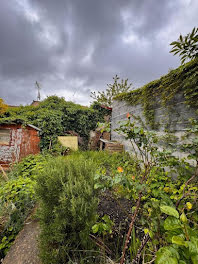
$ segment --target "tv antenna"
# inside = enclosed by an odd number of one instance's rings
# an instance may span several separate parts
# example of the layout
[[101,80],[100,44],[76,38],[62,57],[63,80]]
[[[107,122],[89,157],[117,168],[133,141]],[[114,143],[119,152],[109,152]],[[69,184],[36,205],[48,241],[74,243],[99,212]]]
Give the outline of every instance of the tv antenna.
[[40,84],[36,81],[36,83],[35,83],[37,90],[38,88],[37,101],[40,101],[41,98],[40,93],[41,88]]

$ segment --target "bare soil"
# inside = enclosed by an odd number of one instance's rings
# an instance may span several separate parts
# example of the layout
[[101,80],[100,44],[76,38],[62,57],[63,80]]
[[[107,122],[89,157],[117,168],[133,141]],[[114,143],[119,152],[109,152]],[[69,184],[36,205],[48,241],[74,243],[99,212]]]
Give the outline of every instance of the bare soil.
[[[101,218],[103,216],[107,214],[114,223],[114,226],[113,226],[111,235],[107,235],[106,238],[103,238],[103,242],[105,239],[105,244],[107,248],[106,252],[108,256],[114,259],[120,256],[123,246],[123,242],[125,238],[125,236],[128,231],[129,225],[131,221],[132,213],[131,215],[132,210],[133,202],[127,199],[123,198],[118,198],[113,195],[110,191],[107,191],[101,195],[100,198],[100,202],[98,208],[98,213]],[[98,237],[98,240],[100,240],[100,237]]]

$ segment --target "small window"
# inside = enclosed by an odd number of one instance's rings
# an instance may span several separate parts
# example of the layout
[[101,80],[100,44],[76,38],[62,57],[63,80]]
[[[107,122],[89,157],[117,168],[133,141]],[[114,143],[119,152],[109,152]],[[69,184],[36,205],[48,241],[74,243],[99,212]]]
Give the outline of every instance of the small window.
[[8,129],[0,129],[0,144],[2,144],[9,145],[10,141],[10,130]]

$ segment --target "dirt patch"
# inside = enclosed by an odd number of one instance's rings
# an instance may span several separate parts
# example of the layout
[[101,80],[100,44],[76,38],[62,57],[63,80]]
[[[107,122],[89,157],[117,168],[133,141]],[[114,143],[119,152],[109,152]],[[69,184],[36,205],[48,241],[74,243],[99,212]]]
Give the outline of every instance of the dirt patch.
[[132,217],[131,210],[133,205],[132,201],[129,200],[124,198],[116,198],[111,192],[107,191],[100,196],[100,202],[98,208],[98,213],[101,217],[104,215],[108,215],[115,225],[114,224],[114,228],[113,232],[121,234],[119,233],[125,234],[126,228],[128,229],[129,224],[131,220],[131,215]]
[[123,247],[123,243],[125,236],[128,231],[129,225],[131,221],[131,216],[132,216],[131,212],[133,204],[133,202],[127,199],[123,198],[116,198],[111,192],[107,191],[100,196],[100,200],[98,208],[98,213],[101,218],[103,216],[107,214],[114,223],[113,229],[112,230],[112,234],[108,235],[104,238],[100,238],[98,237],[99,240],[103,240],[107,248],[106,252],[108,256],[114,259],[118,258],[120,255]]

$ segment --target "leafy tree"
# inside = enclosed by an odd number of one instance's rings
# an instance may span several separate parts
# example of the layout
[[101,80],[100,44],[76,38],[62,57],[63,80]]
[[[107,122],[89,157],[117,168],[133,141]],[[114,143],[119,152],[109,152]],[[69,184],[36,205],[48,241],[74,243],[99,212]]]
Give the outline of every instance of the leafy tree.
[[85,143],[88,139],[90,130],[96,129],[97,122],[104,122],[104,114],[101,107],[96,108],[94,107],[91,108],[82,106],[74,103],[65,101],[66,99],[55,96],[50,96],[44,100],[37,106],[24,106],[8,108],[6,112],[2,115],[0,119],[0,123],[21,122],[24,124],[30,123],[38,127],[42,130],[41,135],[41,149],[51,149],[57,142],[57,136],[65,135],[66,132],[71,130],[76,132],[83,138]]
[[198,57],[198,28],[194,27],[191,33],[189,33],[185,36],[180,35],[179,39],[178,40],[171,43],[169,44],[172,46],[173,46],[170,52],[170,53],[174,53],[174,55],[179,54],[181,62],[181,64],[184,64],[185,61],[189,59],[190,60],[194,59]]
[[51,149],[53,145],[57,143],[57,137],[58,135],[62,135],[64,127],[63,127],[62,123],[62,119],[63,115],[61,111],[55,110],[42,109],[38,111],[37,112],[37,118],[33,123],[40,128],[41,128],[42,132],[41,133],[41,147],[42,149],[45,148]]
[[100,92],[99,90],[97,93],[95,91],[90,93],[92,94],[89,96],[95,101],[106,106],[111,107],[112,107],[112,103],[113,99],[115,96],[124,92],[128,92],[130,89],[132,85],[131,82],[129,85],[128,83],[128,79],[125,80],[121,79],[120,83],[119,81],[120,79],[117,74],[113,79],[115,83],[111,84],[107,84],[108,88],[104,91]]
[[4,114],[6,111],[8,107],[9,106],[5,104],[2,98],[0,98],[0,115]]

